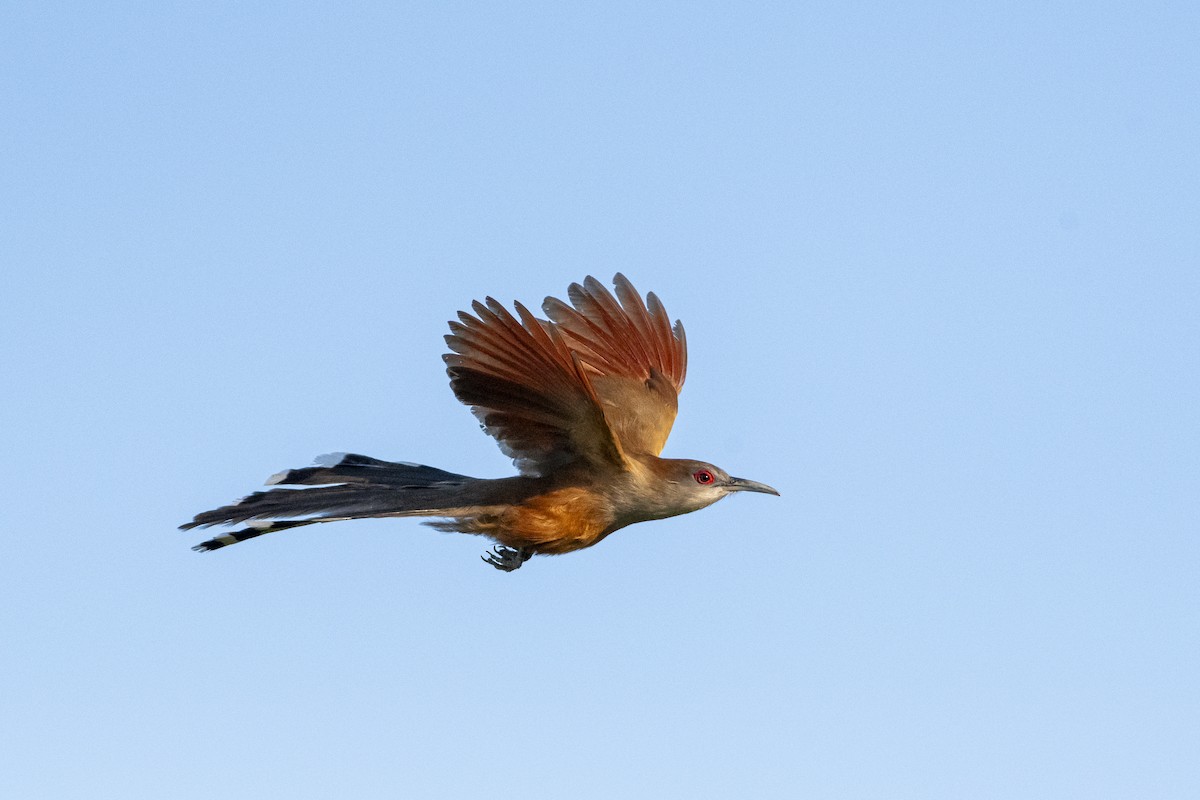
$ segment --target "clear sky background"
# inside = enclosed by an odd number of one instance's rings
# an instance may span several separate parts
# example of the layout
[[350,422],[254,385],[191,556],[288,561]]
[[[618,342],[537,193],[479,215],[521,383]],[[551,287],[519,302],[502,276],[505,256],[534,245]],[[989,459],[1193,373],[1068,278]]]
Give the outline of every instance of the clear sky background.
[[[15,2],[0,9],[0,445],[0,796],[7,798],[730,798],[1194,798],[1200,796],[1200,19],[1195,3],[857,4],[212,4]],[[702,458],[779,488],[783,496],[739,495],[697,514],[631,527],[591,549],[502,574],[479,562],[484,540],[435,533],[411,521],[371,521],[281,533],[205,556],[188,549],[204,536],[174,530],[194,513],[253,492],[270,473],[342,449],[496,478],[512,467],[448,391],[441,361],[446,320],[476,297],[537,303],[590,273],[607,280],[618,270],[660,297],[689,330],[691,370],[667,456]]]

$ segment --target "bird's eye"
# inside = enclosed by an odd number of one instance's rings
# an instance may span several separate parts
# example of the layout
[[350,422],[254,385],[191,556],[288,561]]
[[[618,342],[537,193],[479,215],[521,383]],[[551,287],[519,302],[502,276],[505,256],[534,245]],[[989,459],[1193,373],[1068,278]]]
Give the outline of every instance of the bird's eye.
[[703,485],[708,485],[714,483],[714,476],[710,471],[701,469],[694,473],[693,476],[697,483]]

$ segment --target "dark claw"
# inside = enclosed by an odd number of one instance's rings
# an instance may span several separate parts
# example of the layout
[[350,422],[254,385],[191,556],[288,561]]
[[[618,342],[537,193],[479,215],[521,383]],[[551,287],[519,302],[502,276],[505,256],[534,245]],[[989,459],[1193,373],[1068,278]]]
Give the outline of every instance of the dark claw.
[[517,569],[532,556],[532,552],[525,549],[510,548],[502,545],[495,545],[490,552],[485,553],[481,558],[485,562],[502,571],[510,572]]

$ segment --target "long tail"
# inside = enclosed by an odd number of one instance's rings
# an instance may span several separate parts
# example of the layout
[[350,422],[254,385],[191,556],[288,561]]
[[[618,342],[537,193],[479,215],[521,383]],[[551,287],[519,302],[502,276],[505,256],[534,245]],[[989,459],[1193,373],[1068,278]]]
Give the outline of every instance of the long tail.
[[490,482],[426,466],[401,462],[387,462],[361,455],[340,453],[320,458],[316,466],[285,471],[268,478],[268,485],[286,484],[316,487],[303,489],[278,488],[254,493],[236,503],[198,514],[193,520],[180,526],[181,530],[225,524],[249,523],[244,529],[212,538],[192,548],[199,552],[210,551],[272,532],[323,522],[374,517],[440,515],[471,504],[482,485]]

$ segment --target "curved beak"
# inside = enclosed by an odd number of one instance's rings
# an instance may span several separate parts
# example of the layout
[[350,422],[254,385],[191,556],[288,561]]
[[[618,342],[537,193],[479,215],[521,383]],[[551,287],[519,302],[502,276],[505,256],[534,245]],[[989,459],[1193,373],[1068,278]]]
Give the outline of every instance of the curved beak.
[[745,491],[765,493],[779,496],[779,492],[775,489],[763,483],[743,478],[731,477],[725,485],[728,491]]

